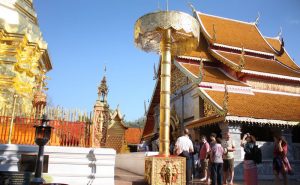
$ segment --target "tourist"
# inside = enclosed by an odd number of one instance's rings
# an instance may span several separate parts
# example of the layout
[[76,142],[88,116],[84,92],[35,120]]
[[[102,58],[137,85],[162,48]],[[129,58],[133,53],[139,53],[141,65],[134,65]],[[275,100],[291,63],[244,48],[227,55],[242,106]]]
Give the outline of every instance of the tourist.
[[222,146],[221,145],[221,139],[219,138],[216,139],[217,142],[212,146],[210,155],[211,167],[210,174],[211,172],[211,184],[214,185],[222,185],[222,177],[223,159],[222,157],[224,153],[224,150]]
[[273,151],[274,156],[273,163],[273,169],[275,177],[275,184],[279,184],[280,182],[279,175],[281,174],[283,178],[284,184],[285,185],[287,185],[288,184],[287,173],[291,173],[292,171],[292,169],[288,160],[287,156],[288,148],[286,140],[281,136],[277,135],[278,136],[274,136],[274,153]]
[[210,149],[209,143],[207,141],[206,136],[202,136],[201,138],[202,144],[202,146],[199,153],[199,157],[201,165],[202,179],[201,177],[200,181],[207,181],[208,177],[208,164],[209,158],[208,160]]
[[194,144],[194,167],[195,165],[194,172],[194,178],[199,177],[200,168],[201,164],[200,166],[199,154],[201,146],[199,140],[197,139],[195,139]]
[[227,131],[224,135],[224,139],[222,141],[222,146],[224,149],[224,156],[223,177],[223,183],[226,184],[227,184],[227,179],[231,185],[233,184],[234,172],[234,156],[235,146],[234,142],[231,138],[230,134]]
[[[215,133],[211,133],[210,136],[210,149],[213,147],[216,143],[217,134]],[[206,183],[209,184],[210,184],[210,182],[211,172],[210,174],[211,164],[210,157],[207,158],[209,159],[208,163],[207,178],[207,179]],[[209,155],[210,156],[211,150],[209,152],[208,156]]]
[[174,153],[179,156],[185,157],[186,159],[186,179],[187,185],[191,180],[191,175],[192,167],[191,156],[194,151],[193,145],[191,140],[190,139],[188,133],[189,135],[189,130],[187,129],[184,130],[184,135],[178,138],[175,144],[175,149]]
[[241,143],[241,147],[243,147],[245,152],[244,159],[243,167],[244,169],[244,179],[245,185],[256,185],[258,184],[257,177],[257,168],[256,164],[254,160],[254,149],[256,140],[254,136],[253,136],[248,133],[246,133],[243,137]]

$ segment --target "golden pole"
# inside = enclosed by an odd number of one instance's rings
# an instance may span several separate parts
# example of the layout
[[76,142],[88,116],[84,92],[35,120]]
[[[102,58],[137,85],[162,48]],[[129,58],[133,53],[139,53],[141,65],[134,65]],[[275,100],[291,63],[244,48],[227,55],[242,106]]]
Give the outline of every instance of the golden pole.
[[9,132],[8,143],[9,144],[11,144],[11,140],[12,134],[13,125],[15,113],[15,108],[16,102],[18,95],[16,94],[14,94],[13,99],[13,107],[11,119]]
[[169,149],[169,145],[170,141],[169,141],[170,119],[170,93],[171,71],[171,30],[170,28],[165,30],[164,29],[163,36],[160,47],[161,47],[161,81],[160,102],[160,133],[159,150],[159,154],[167,156],[171,155],[170,154]]

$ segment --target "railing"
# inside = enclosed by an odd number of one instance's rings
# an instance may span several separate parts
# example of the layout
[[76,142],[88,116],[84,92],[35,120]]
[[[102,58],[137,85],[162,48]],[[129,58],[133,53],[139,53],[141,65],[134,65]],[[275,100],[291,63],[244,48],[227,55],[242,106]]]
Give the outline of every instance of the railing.
[[[54,120],[49,121],[49,125],[53,127],[51,138],[48,145],[53,146],[83,147],[90,147],[90,142],[91,124],[87,121],[76,121]],[[31,117],[24,117],[18,116],[13,120],[11,143],[15,144],[34,145],[35,134],[35,130],[34,125],[40,125],[41,121],[40,119],[35,119]],[[11,121],[11,116],[0,116],[0,143],[4,144],[8,143],[9,133]]]

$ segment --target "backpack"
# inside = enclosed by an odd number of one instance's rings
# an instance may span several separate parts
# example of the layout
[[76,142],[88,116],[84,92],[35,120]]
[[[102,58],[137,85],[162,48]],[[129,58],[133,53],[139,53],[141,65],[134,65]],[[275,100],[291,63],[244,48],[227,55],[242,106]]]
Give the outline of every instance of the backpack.
[[261,149],[257,146],[259,145],[254,145],[253,149],[252,150],[253,154],[252,152],[253,156],[253,159],[256,164],[258,164],[262,163],[262,154]]

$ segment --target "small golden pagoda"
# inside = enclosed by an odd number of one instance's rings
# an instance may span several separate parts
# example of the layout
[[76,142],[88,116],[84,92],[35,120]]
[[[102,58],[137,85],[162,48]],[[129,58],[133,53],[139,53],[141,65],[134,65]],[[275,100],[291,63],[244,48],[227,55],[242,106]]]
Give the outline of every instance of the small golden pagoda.
[[[53,68],[47,50],[47,44],[43,39],[37,20],[37,15],[34,9],[32,0],[1,0],[0,3],[0,109],[5,109],[9,112],[11,112],[15,101],[17,105],[15,110],[23,113],[27,113],[31,112],[35,102],[43,102],[46,97],[42,91],[45,90],[45,74]],[[43,100],[34,99],[34,97],[39,98],[40,96]]]

